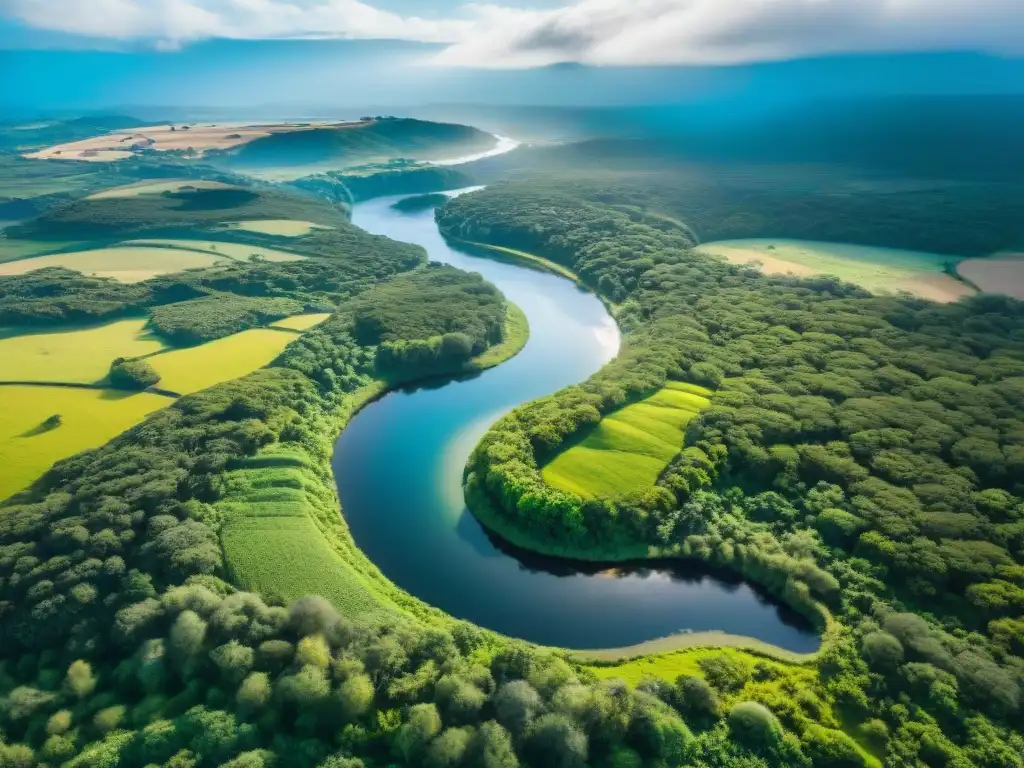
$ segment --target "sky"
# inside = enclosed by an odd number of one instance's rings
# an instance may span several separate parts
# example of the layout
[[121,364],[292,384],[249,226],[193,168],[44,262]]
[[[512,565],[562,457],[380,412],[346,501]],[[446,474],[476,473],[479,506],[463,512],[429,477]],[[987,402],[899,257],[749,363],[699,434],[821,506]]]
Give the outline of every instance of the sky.
[[920,92],[1019,92],[1024,89],[1024,0],[499,0],[467,3],[460,0],[0,0],[0,108],[91,108],[119,104],[243,105],[248,103],[387,104],[429,101],[558,104],[660,103],[707,97],[711,94],[802,95]]
[[1005,55],[1024,54],[1024,3],[1019,0],[560,0],[499,0],[492,2],[409,0],[0,0],[0,16],[30,33],[55,33],[82,41],[144,44],[167,52],[210,38],[249,39],[328,38],[395,39],[441,44],[428,60],[434,65],[485,68],[526,68],[566,62],[605,66],[734,64],[843,53],[970,50]]

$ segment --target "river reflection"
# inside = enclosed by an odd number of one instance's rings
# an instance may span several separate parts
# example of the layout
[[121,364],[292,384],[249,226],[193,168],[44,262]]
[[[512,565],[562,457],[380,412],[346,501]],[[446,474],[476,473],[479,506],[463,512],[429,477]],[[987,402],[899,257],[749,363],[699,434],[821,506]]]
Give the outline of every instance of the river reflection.
[[539,643],[579,649],[628,646],[682,631],[717,630],[751,636],[801,653],[816,649],[819,641],[804,620],[732,574],[677,560],[601,565],[540,556],[519,549],[485,531],[466,509],[461,484],[467,457],[490,424],[516,405],[585,379],[616,355],[619,340],[615,325],[599,301],[564,278],[460,252],[443,241],[430,210],[405,215],[392,209],[393,197],[356,206],[353,221],[368,231],[424,246],[432,259],[481,273],[526,312],[531,328],[530,342],[518,356],[496,368],[469,377],[441,380],[391,393],[356,415],[337,441],[333,463],[341,503],[356,542],[386,576],[407,591],[453,615],[503,633]]

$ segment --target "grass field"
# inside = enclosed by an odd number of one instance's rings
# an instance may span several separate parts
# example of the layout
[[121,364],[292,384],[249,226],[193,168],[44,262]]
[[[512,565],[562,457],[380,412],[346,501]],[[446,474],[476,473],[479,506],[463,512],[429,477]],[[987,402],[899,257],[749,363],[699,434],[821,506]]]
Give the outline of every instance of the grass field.
[[22,274],[43,268],[59,266],[75,270],[87,275],[113,278],[123,282],[140,282],[158,275],[212,266],[218,262],[218,257],[211,252],[173,248],[142,246],[126,246],[53,254],[0,263],[0,276]]
[[270,329],[251,329],[192,348],[172,350],[150,357],[148,361],[161,377],[159,388],[182,394],[195,392],[219,383],[240,377],[268,364],[276,358],[288,343],[297,339],[294,333]]
[[325,321],[331,316],[331,313],[316,313],[312,314],[297,315],[279,320],[272,323],[269,327],[277,329],[284,329],[296,331],[303,331],[316,326]]
[[742,239],[712,242],[700,245],[698,250],[709,255],[721,257],[734,264],[761,263],[762,270],[769,274],[791,274],[795,276],[833,275],[877,293],[908,292],[931,300],[947,302],[975,293],[971,287],[944,273],[944,268],[958,258],[937,254],[848,244],[778,239]]
[[15,260],[28,258],[43,254],[66,250],[84,245],[79,241],[49,241],[0,237],[0,264]]
[[[111,390],[94,390],[39,386],[0,386],[0,498],[5,498],[31,484],[55,462],[87,449],[98,447],[139,421],[148,414],[172,403],[172,399],[148,393],[129,393]],[[64,423],[48,430],[41,425],[45,420],[59,413]]]
[[96,383],[105,379],[112,361],[116,357],[135,357],[155,353],[165,348],[165,344],[145,328],[147,321],[144,317],[122,320],[91,327],[12,336],[0,340],[0,358],[3,362],[3,371],[0,380],[13,381],[30,381]]
[[139,240],[126,241],[123,246],[164,248],[170,250],[184,250],[243,261],[248,260],[252,255],[256,255],[268,261],[277,262],[295,261],[306,258],[299,254],[279,250],[244,244],[219,241],[180,239],[143,239]]
[[183,188],[200,189],[230,189],[238,187],[220,182],[200,180],[176,179],[156,182],[143,182],[107,189],[90,195],[87,199],[104,199],[133,197],[141,195],[153,195],[165,192],[180,192]]
[[227,228],[283,237],[299,237],[304,236],[317,229],[331,229],[331,227],[306,221],[280,220],[261,220],[234,222],[229,224]]
[[285,602],[309,594],[321,594],[350,616],[380,615],[398,610],[373,585],[370,581],[335,550],[317,524],[313,509],[334,510],[334,502],[329,489],[316,476],[310,460],[300,449],[288,450],[274,445],[228,474],[218,508],[224,515],[221,538],[228,565],[239,586]]
[[686,425],[698,412],[709,404],[710,391],[693,385],[670,381],[667,386],[648,398],[607,415],[582,441],[561,453],[542,469],[543,479],[554,487],[575,493],[586,499],[598,497],[618,497],[643,490],[653,485],[666,465],[682,448]]
[[958,273],[983,291],[1007,295],[1024,300],[1024,254],[997,254],[991,257],[980,259],[971,259],[960,262],[957,266]]

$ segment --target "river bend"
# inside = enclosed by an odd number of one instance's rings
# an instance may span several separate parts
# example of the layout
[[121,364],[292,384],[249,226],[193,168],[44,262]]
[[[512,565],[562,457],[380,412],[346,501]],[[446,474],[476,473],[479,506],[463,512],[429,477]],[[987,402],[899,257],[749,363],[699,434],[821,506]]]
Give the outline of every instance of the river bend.
[[474,445],[497,418],[519,404],[584,380],[615,356],[619,342],[618,330],[600,301],[565,278],[460,252],[446,243],[434,223],[432,210],[404,214],[390,208],[397,198],[381,198],[355,206],[353,222],[370,232],[423,246],[431,259],[481,274],[526,312],[532,334],[522,353],[495,368],[473,376],[390,393],[355,416],[336,442],[333,464],[341,504],[356,543],[390,580],[410,593],[452,615],[505,634],[541,644],[580,649],[625,647],[683,631],[717,630],[753,637],[800,653],[816,650],[819,640],[804,620],[730,573],[709,573],[705,566],[673,563],[640,563],[601,567],[524,553],[488,534],[466,508],[461,487],[462,470]]

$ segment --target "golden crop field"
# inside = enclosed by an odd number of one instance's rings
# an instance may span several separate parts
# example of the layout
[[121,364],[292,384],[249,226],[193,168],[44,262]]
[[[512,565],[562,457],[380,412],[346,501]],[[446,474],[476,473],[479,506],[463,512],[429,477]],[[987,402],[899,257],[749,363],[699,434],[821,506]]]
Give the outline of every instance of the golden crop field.
[[542,469],[543,479],[551,486],[575,493],[584,498],[617,497],[646,489],[653,485],[664,467],[682,448],[686,424],[702,409],[709,405],[710,391],[694,385],[670,381],[667,386],[648,398],[607,415],[583,440],[557,456]]
[[[0,479],[0,500],[32,484],[55,462],[85,450],[100,446],[141,420],[149,413],[172,404],[171,398],[148,393],[131,393],[114,390],[80,389],[46,386],[0,386]],[[61,425],[53,427],[44,426],[45,421],[55,415],[61,416]]]
[[132,318],[90,327],[43,333],[33,333],[0,339],[0,359],[4,364],[0,380],[30,382],[41,381],[56,382],[95,383],[104,380],[115,357],[137,357],[160,351],[166,346],[158,337],[147,330],[145,318]]
[[281,328],[298,331],[303,331],[316,326],[325,321],[331,316],[331,313],[316,313],[314,314],[308,314],[291,316],[274,322],[270,327],[275,328]]
[[181,394],[196,392],[219,383],[241,377],[268,364],[276,358],[287,344],[295,340],[296,335],[287,331],[268,329],[250,329],[191,348],[171,350],[148,358],[150,364],[161,377],[158,387]]
[[251,245],[218,241],[181,239],[147,239],[128,241],[122,245],[141,246],[150,246],[175,251],[182,249],[186,251],[195,251],[215,256],[219,256],[231,259],[245,261],[252,255],[256,255],[268,261],[281,262],[301,260],[306,257],[299,254]]
[[258,220],[234,222],[229,224],[228,228],[263,234],[285,237],[300,237],[306,235],[315,230],[322,229],[334,229],[329,226],[307,221],[299,221],[279,219],[280,220]]
[[127,246],[53,254],[0,263],[0,275],[17,275],[49,267],[65,267],[91,276],[110,277],[126,283],[139,282],[161,274],[168,274],[190,269],[205,268],[218,263],[218,255],[203,251],[161,247]]
[[795,276],[832,275],[876,293],[890,293],[904,291],[934,301],[947,302],[975,292],[970,286],[944,273],[945,264],[958,258],[939,254],[839,243],[762,238],[717,241],[699,245],[699,250],[706,254],[723,258],[734,264],[760,263],[760,269],[767,274],[790,274]]

